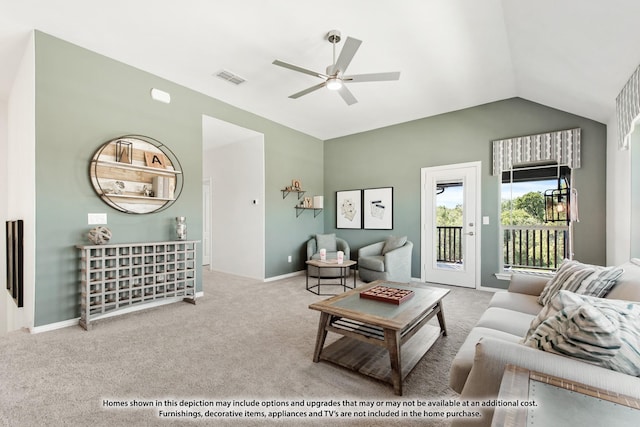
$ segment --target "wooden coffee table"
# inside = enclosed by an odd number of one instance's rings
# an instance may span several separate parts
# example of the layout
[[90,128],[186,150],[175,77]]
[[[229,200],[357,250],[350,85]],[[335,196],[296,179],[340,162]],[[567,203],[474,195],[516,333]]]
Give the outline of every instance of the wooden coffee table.
[[[448,294],[449,290],[418,284],[410,284],[381,281],[376,281],[311,305],[308,308],[320,311],[320,318],[313,361],[325,360],[392,384],[397,395],[402,395],[402,386],[403,380],[440,336],[447,334],[442,304],[442,299]],[[398,305],[392,303],[360,298],[360,292],[379,285],[414,291],[414,296]],[[324,348],[327,331],[345,336]],[[439,323],[439,328],[426,323],[437,315]]]
[[[321,285],[337,285],[343,287],[343,292],[355,288],[356,282],[356,275],[354,271],[353,287],[347,286],[347,280],[349,271],[351,267],[355,266],[357,262],[353,260],[345,260],[339,265],[337,259],[324,261],[316,260],[307,260],[305,264],[314,266],[318,268],[318,273],[317,282],[315,285],[309,286],[309,269],[307,266],[306,277],[306,290],[307,290],[318,295],[334,295],[336,294],[321,294]],[[319,270],[327,268],[339,269],[340,274],[336,277],[322,278]],[[338,282],[333,282],[327,283],[326,280],[334,280],[338,278]],[[321,283],[323,279],[326,283]]]

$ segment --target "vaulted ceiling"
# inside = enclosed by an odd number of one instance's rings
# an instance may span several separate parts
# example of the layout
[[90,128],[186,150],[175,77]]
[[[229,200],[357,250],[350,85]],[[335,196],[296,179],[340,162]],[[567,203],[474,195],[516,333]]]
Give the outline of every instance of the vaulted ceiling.
[[[207,0],[158,1],[154,0],[111,0],[105,3],[80,0],[0,0],[0,98],[6,98],[31,30],[36,29],[152,73],[264,117],[324,140],[512,97],[520,97],[605,123],[615,115],[615,98],[640,61],[640,2],[636,0],[391,0],[352,0],[330,3],[305,0],[236,0],[227,2]],[[322,72],[332,63],[332,48],[325,35],[334,28],[342,33],[343,43],[347,35],[363,41],[348,69],[348,74],[401,71],[400,81],[353,83],[348,86],[359,102],[349,107],[336,93],[323,89],[294,100],[288,96],[321,82],[318,78],[272,65],[275,59]],[[214,76],[223,69],[241,76],[247,82],[237,86]]]

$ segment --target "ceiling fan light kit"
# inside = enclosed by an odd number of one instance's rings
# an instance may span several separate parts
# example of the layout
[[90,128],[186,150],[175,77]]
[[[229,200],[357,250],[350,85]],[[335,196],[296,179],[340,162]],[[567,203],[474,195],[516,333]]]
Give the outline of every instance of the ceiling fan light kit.
[[353,95],[346,86],[347,83],[399,80],[400,72],[393,72],[351,75],[349,76],[344,74],[356,53],[362,41],[348,36],[338,58],[335,57],[335,45],[341,41],[341,33],[336,30],[332,30],[327,35],[327,39],[333,46],[333,63],[327,67],[326,74],[317,72],[294,65],[277,60],[273,60],[273,64],[322,79],[323,82],[299,92],[289,96],[289,98],[295,99],[324,87],[332,91],[337,91],[346,103],[350,105],[357,103],[357,99]]
[[343,85],[341,80],[339,78],[335,77],[329,77],[326,82],[326,86],[328,90],[329,90],[335,91],[341,89]]

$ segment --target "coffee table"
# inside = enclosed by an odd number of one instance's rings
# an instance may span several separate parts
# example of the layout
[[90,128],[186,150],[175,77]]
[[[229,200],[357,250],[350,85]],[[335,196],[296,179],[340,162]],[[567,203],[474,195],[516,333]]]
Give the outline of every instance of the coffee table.
[[[320,317],[313,361],[325,360],[392,384],[396,395],[402,395],[403,380],[440,336],[447,335],[442,302],[449,290],[418,284],[411,284],[382,281],[376,281],[316,303],[311,304],[308,308],[320,311]],[[361,298],[359,293],[378,285],[414,291],[414,296],[398,305],[392,303]],[[328,332],[339,334],[344,336],[326,347],[324,345]],[[426,323],[436,315],[439,322],[439,328]]]
[[[336,295],[334,294],[321,294],[321,285],[335,285],[342,286],[344,291],[355,288],[356,282],[356,275],[354,271],[353,287],[347,286],[347,280],[349,269],[357,264],[357,262],[353,260],[344,260],[340,265],[336,259],[324,261],[316,260],[307,260],[305,264],[314,266],[318,268],[318,273],[322,269],[331,268],[338,269],[340,273],[337,277],[324,278],[319,273],[317,279],[317,284],[309,287],[309,269],[307,266],[306,277],[306,290],[307,290],[318,295]],[[340,282],[322,283],[321,280],[333,280],[338,279]]]

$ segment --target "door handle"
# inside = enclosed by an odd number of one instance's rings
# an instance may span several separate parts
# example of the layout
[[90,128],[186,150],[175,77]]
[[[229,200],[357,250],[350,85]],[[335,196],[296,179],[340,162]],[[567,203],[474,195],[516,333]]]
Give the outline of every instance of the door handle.
[[474,232],[472,230],[471,232],[465,233],[465,234],[470,236],[474,236]]

